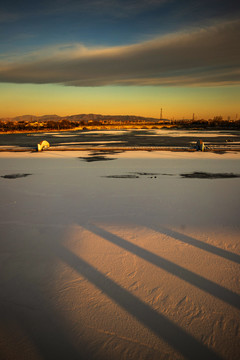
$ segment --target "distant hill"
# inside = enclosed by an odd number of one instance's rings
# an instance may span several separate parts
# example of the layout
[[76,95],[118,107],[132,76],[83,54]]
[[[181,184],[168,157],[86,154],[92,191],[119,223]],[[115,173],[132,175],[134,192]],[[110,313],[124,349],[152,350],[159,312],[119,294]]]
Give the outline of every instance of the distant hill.
[[62,120],[62,117],[61,117],[57,115],[42,115],[44,116],[40,116],[39,119],[41,121],[50,121],[48,120],[55,121]]
[[41,116],[29,115],[24,115],[11,118],[1,118],[0,120],[5,121],[22,121],[29,122],[38,121],[42,122],[49,121],[59,121],[63,120],[76,121],[104,121],[104,120],[108,121],[112,120],[119,121],[137,121],[141,120],[148,121],[155,121],[160,120],[155,118],[137,116],[131,115],[113,115],[91,114],[80,114],[65,116],[62,117],[54,114],[55,115],[45,115]]
[[12,121],[36,121],[38,117],[37,116],[29,115],[21,115],[23,116],[19,116],[9,119]]

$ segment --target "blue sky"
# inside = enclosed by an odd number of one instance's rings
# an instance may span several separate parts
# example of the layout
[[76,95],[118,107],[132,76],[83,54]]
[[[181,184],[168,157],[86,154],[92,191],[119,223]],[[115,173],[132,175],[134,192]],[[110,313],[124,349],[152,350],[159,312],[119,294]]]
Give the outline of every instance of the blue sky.
[[73,42],[82,42],[88,45],[123,45],[129,43],[133,43],[156,36],[189,28],[207,26],[220,21],[238,19],[240,6],[233,1],[211,0],[206,1],[166,0],[94,0],[67,0],[63,1],[59,0],[34,2],[30,1],[10,1],[1,1],[0,10],[0,25],[1,41],[3,45],[1,52],[5,49],[11,50],[22,46],[28,48],[33,46],[35,47],[58,43]]
[[[222,112],[225,117],[228,113],[232,118],[238,109],[240,74],[240,52],[238,42],[240,31],[240,6],[234,1],[208,0],[196,1],[178,0],[79,0],[59,0],[35,2],[34,1],[1,1],[0,8],[0,116],[13,116],[34,111],[38,114],[52,113],[69,114],[79,112],[126,113],[158,117],[159,107],[166,107],[167,115],[176,117],[187,116],[187,106],[190,114],[193,106],[199,114],[206,117]],[[151,106],[139,107],[139,102],[151,97]],[[206,93],[213,100],[212,107],[206,107]],[[53,101],[44,107],[45,99],[52,97]],[[38,93],[40,106],[31,94]],[[72,101],[68,101],[70,94],[74,94]],[[57,93],[61,101],[55,102]],[[181,98],[181,107],[178,102],[177,98]],[[160,96],[165,99],[162,105]],[[113,99],[110,105],[108,98]],[[85,103],[79,100],[85,98]]]

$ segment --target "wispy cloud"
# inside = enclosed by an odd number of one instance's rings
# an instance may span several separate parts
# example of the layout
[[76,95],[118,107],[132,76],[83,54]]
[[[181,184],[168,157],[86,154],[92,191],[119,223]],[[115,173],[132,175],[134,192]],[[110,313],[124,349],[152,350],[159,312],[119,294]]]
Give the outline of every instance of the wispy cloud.
[[64,45],[60,47],[48,48],[34,53],[30,53],[14,62],[0,62],[0,81],[18,83],[58,83],[73,86],[133,85],[207,85],[240,84],[240,68],[239,64],[240,52],[238,35],[240,31],[240,21],[221,23],[217,26],[200,29],[187,33],[183,32],[161,37],[141,43],[127,46],[102,48],[88,48],[80,44]]

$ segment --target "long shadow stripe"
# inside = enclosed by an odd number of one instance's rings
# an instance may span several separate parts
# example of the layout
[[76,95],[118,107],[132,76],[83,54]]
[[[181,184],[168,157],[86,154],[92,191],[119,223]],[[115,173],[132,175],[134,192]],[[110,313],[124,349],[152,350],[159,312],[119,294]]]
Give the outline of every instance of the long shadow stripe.
[[205,243],[201,241],[191,237],[184,234],[182,234],[174,230],[168,229],[164,227],[159,227],[154,225],[150,225],[151,229],[155,231],[159,232],[171,237],[175,238],[175,239],[186,243],[208,252],[226,259],[231,261],[240,264],[240,257],[239,255],[217,247],[207,243]]
[[240,307],[240,296],[237,294],[215,283],[176,264],[159,256],[132,243],[101,228],[100,228],[93,224],[91,224],[87,229],[118,246],[134,254],[156,266],[187,282],[217,298],[239,309]]
[[56,251],[59,258],[70,266],[79,273],[86,278],[99,289],[105,293],[110,298],[144,325],[165,341],[188,359],[199,360],[206,359],[217,360],[222,359],[217,354],[186,332],[177,325],[173,323],[168,319],[154,310],[149,306],[107,277],[85,261],[67,249],[60,246]]
[[[51,302],[42,293],[38,291],[37,287],[31,284],[28,284],[21,278],[21,287],[20,304],[23,298],[28,297],[36,301],[33,306],[22,305],[18,305],[18,298],[16,302],[6,301],[5,303],[1,300],[1,322],[8,324],[12,322],[18,325],[16,328],[21,330],[24,335],[29,339],[38,355],[37,357],[46,360],[59,359],[64,359],[79,360],[83,359],[71,338],[71,334],[65,324],[65,321],[60,312],[52,306]],[[14,337],[15,345],[13,349],[21,350],[21,338],[15,335]],[[26,354],[26,359],[30,359],[30,356],[25,348]],[[85,349],[86,347],[84,342],[81,348]],[[0,359],[6,359],[5,355],[4,357],[0,357]]]

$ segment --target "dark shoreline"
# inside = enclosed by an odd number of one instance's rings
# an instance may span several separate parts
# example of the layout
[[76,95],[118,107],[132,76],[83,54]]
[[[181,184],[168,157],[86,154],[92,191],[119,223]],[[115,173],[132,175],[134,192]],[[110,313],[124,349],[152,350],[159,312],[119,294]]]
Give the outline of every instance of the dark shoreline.
[[[16,152],[29,151],[36,151],[37,145],[40,141],[45,140],[50,143],[50,148],[45,151],[93,151],[97,152],[122,151],[179,151],[193,152],[196,151],[196,143],[198,139],[202,139],[205,144],[205,151],[223,153],[227,151],[240,151],[240,132],[232,130],[227,131],[225,130],[215,132],[209,131],[193,131],[199,136],[193,136],[193,132],[178,130],[169,130],[169,133],[153,130],[123,130],[103,131],[98,130],[92,131],[67,131],[63,132],[53,131],[50,133],[41,133],[37,132],[33,133],[0,134],[0,151]],[[173,134],[177,131],[177,137]]]

